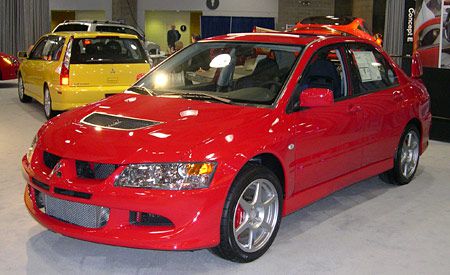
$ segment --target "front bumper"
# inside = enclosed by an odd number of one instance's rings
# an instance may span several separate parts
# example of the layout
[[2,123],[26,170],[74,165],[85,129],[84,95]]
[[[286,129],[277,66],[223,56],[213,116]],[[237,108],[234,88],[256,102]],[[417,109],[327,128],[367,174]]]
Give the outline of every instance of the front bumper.
[[14,63],[13,64],[2,67],[0,71],[1,75],[0,76],[0,80],[5,80],[16,79],[19,66]]
[[[49,177],[49,171],[38,171],[36,162],[31,165],[24,156],[22,163],[24,169],[29,178],[28,185],[25,189],[24,200],[30,214],[42,225],[55,232],[71,237],[88,241],[120,246],[164,250],[189,250],[213,247],[219,244],[220,238],[220,222],[227,189],[226,187],[218,187],[199,190],[179,191],[168,191],[113,187],[113,179],[121,172],[120,167],[104,181],[81,180],[56,179],[56,177]],[[76,225],[60,220],[46,214],[36,205],[35,190],[58,199],[110,208],[109,220],[104,226],[97,228],[89,228]],[[170,226],[143,226],[130,223],[130,211],[136,211],[150,213],[162,216],[170,220],[174,224]],[[62,188],[92,194],[90,199],[79,198],[55,193],[55,188]],[[48,190],[37,184],[32,180],[33,178],[49,186]]]
[[95,102],[104,98],[111,95],[124,92],[130,86],[100,86],[84,87],[68,86],[56,85],[50,89],[52,101],[52,108],[59,111],[72,109],[81,106]]

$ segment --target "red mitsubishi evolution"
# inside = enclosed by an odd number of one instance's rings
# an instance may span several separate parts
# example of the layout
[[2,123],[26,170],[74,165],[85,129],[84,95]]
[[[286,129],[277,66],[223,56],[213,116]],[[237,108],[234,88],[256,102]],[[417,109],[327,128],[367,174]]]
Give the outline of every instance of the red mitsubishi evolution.
[[38,132],[21,164],[29,178],[23,199],[29,212],[39,223],[55,232],[78,239],[119,246],[164,250],[189,250],[209,248],[217,255],[235,262],[250,262],[263,255],[274,241],[282,217],[355,182],[380,174],[383,179],[397,185],[408,184],[414,177],[421,155],[427,147],[431,120],[429,95],[419,79],[421,72],[420,64],[414,62],[411,77],[405,74],[380,47],[368,40],[338,36],[317,36],[283,33],[250,33],[226,35],[203,40],[178,52],[156,67],[125,92],[62,114],[45,123]]

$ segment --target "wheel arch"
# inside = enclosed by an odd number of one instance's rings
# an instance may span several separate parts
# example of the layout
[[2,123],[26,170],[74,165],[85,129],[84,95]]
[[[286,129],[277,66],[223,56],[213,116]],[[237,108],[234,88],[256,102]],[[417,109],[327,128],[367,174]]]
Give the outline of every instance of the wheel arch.
[[410,125],[412,125],[416,127],[419,132],[420,146],[420,154],[422,154],[423,150],[422,146],[423,134],[422,124],[420,120],[416,118],[413,118],[406,124],[405,129]]
[[287,197],[286,196],[286,178],[284,168],[282,163],[278,157],[271,153],[262,153],[260,154],[255,156],[246,163],[255,163],[263,166],[267,168],[273,172],[278,178],[280,181],[281,186],[283,191],[283,198]]

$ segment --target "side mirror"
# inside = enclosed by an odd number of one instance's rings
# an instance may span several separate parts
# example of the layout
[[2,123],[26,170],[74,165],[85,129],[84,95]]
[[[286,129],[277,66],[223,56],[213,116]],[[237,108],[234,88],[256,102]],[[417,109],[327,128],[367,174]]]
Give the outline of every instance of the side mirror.
[[23,58],[21,59],[27,58],[27,52],[25,51],[19,51],[17,55],[18,57],[19,58]]
[[334,96],[332,91],[328,89],[324,88],[308,88],[301,92],[300,97],[300,107],[313,107],[328,106],[333,104],[334,102]]
[[413,55],[411,65],[411,78],[417,79],[421,78],[423,74],[423,70],[422,63],[420,58],[420,54],[416,51]]

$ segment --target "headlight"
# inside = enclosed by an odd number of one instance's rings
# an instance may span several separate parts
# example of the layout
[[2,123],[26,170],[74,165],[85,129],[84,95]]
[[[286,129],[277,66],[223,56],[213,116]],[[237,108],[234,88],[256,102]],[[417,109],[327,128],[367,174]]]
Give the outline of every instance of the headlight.
[[8,57],[2,57],[3,60],[9,65],[10,65],[14,62]]
[[200,163],[166,163],[144,164],[134,164],[128,165],[116,179],[114,186],[144,188],[170,190],[181,190],[207,188],[211,181],[217,164],[208,162],[202,162]]
[[33,139],[33,140],[29,148],[28,147],[27,155],[27,159],[28,163],[30,163],[34,152],[37,141],[37,137],[36,135]]

